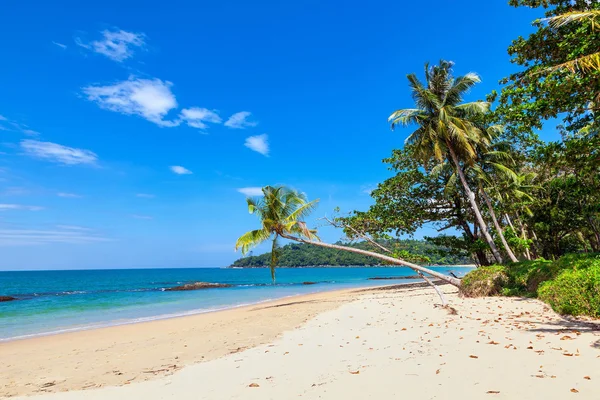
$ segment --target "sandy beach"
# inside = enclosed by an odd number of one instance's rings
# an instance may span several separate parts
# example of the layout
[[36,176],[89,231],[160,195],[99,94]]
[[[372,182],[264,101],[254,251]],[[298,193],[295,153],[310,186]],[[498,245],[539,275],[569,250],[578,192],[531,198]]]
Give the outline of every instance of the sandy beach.
[[296,398],[323,399],[388,399],[404,397],[415,399],[540,399],[597,399],[600,392],[600,321],[568,320],[557,315],[540,301],[520,298],[461,299],[451,286],[443,286],[456,313],[437,306],[439,300],[430,288],[392,288],[338,291],[285,299],[274,302],[208,314],[9,342],[0,344],[1,369],[0,396],[46,400],[145,399],[274,399]]

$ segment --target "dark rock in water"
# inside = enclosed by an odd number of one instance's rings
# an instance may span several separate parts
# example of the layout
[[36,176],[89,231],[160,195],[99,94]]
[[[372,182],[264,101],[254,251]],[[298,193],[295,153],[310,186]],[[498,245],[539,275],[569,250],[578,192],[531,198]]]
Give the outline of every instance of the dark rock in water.
[[0,296],[0,302],[5,302],[17,300],[17,298],[10,296]]
[[222,288],[231,287],[231,285],[227,284],[216,283],[200,282],[194,282],[196,283],[185,284],[181,286],[172,287],[170,288],[166,288],[165,291],[184,291],[195,290],[215,288]]
[[318,282],[306,281],[302,283],[304,284],[302,285],[312,285],[317,283]]
[[420,276],[418,275],[409,275],[411,276],[407,276],[387,277],[373,277],[367,279],[369,280],[393,280],[412,279],[420,279]]

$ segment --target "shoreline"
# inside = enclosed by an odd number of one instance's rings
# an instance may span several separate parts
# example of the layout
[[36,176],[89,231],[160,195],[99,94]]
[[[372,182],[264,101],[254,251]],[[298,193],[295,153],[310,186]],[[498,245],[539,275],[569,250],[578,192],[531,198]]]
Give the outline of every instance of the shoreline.
[[435,292],[422,283],[342,290],[292,297],[252,306],[200,315],[30,339],[0,344],[0,358],[4,361],[0,395],[15,400],[42,400],[169,399],[190,400],[200,398],[214,400],[234,398],[255,399],[300,397],[330,399],[365,397],[392,399],[402,396],[416,398],[446,398],[449,392],[466,399],[494,398],[511,399],[595,399],[600,391],[600,320],[562,318],[536,299],[499,297],[479,298],[460,298],[452,285],[441,285],[451,304],[451,309],[441,308]]
[[[0,398],[7,398],[38,393],[59,392],[111,385],[122,385],[172,374],[185,366],[218,358],[272,341],[285,332],[295,329],[319,313],[333,309],[347,301],[353,292],[362,288],[362,287],[331,290],[291,296],[222,310],[197,314],[54,334],[0,342],[0,358],[5,363],[0,388]],[[116,373],[99,377],[95,370],[99,364]],[[361,289],[376,288],[382,285],[373,285]],[[295,312],[289,313],[287,307],[293,307]],[[203,338],[202,342],[194,341],[197,337]]]
[[[122,320],[116,320],[86,325],[70,326],[59,330],[29,334],[6,338],[0,338],[0,344],[45,337],[73,333],[91,331],[101,329],[132,325],[173,319],[190,317],[207,314],[216,313],[275,302],[323,293],[329,293],[341,291],[348,291],[388,286],[393,284],[376,283],[374,282],[364,285],[358,285],[354,287],[338,288],[327,288],[323,290],[317,290],[306,293],[289,295],[247,303],[235,304],[213,309],[196,309],[166,314]],[[412,282],[407,282],[402,285],[412,285]]]

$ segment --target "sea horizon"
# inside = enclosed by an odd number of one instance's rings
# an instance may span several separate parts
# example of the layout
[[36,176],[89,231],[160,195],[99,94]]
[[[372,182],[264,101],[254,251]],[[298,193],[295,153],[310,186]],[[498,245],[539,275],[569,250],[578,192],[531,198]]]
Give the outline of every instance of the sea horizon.
[[[0,342],[85,330],[207,313],[245,306],[293,296],[341,289],[380,286],[384,284],[416,282],[420,279],[372,280],[368,278],[397,277],[409,277],[416,274],[407,267],[339,267],[308,267],[278,268],[276,282],[272,283],[269,271],[262,268],[199,267],[195,268],[153,268],[0,271],[0,296],[12,296],[18,300],[0,303]],[[231,285],[230,287],[189,291],[166,291],[172,287],[198,281]],[[437,266],[431,268],[440,272],[451,270],[459,276],[466,274],[471,268],[459,266]]]

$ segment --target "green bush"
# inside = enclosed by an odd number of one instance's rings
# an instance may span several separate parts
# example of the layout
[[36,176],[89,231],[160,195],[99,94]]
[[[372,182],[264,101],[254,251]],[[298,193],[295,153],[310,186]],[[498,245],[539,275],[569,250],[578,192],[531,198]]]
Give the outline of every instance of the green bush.
[[517,293],[536,295],[539,284],[552,278],[557,275],[558,270],[552,262],[540,258],[539,260],[527,261],[511,264],[507,266],[507,271],[509,278],[509,284],[512,290]]
[[509,281],[509,279],[504,266],[493,265],[495,266],[481,267],[473,270],[466,275],[462,280],[461,291],[463,295],[469,297],[492,296],[500,294],[503,287],[507,285]]
[[595,266],[600,266],[600,254],[596,253],[575,253],[573,254],[568,254],[563,256],[553,263],[561,270],[566,269],[583,269]]
[[579,269],[566,269],[553,280],[542,283],[538,291],[540,300],[548,303],[557,313],[577,316],[580,315],[585,315],[598,318],[600,315],[600,264],[584,263],[586,266]]

